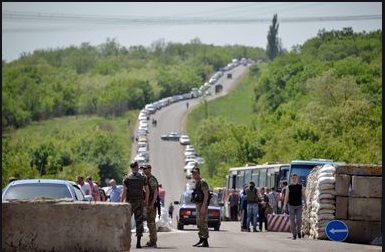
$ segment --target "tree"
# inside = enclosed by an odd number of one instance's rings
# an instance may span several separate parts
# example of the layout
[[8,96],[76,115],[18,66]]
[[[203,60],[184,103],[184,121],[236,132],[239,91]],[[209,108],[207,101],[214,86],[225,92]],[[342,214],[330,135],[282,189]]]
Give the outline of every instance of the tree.
[[279,25],[277,19],[277,15],[276,13],[273,17],[272,24],[269,29],[268,35],[267,38],[268,43],[266,48],[267,54],[269,59],[272,60],[276,57],[278,56],[280,49],[281,44],[279,39],[278,36],[278,31]]

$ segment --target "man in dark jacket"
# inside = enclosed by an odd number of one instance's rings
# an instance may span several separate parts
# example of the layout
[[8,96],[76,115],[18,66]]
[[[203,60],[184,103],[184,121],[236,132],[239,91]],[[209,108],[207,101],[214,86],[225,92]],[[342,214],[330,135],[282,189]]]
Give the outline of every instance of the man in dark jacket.
[[286,209],[286,205],[288,205],[289,212],[290,218],[290,229],[292,234],[292,238],[294,241],[297,237],[300,238],[302,237],[301,231],[302,221],[302,201],[305,201],[305,207],[306,209],[306,200],[304,190],[301,184],[298,184],[298,179],[297,174],[292,173],[291,178],[291,184],[287,187],[285,197],[284,205],[283,209]]

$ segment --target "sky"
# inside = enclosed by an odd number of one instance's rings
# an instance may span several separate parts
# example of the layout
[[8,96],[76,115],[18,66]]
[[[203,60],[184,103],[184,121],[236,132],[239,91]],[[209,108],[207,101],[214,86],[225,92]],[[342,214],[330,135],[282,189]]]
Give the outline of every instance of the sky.
[[22,53],[31,53],[35,50],[46,50],[79,46],[83,43],[88,43],[94,46],[100,45],[109,39],[113,39],[121,45],[128,48],[135,45],[151,46],[152,43],[161,39],[168,43],[189,43],[192,39],[199,38],[202,43],[217,45],[241,45],[266,48],[268,31],[275,13],[277,14],[279,26],[278,35],[284,48],[289,50],[296,45],[301,45],[309,39],[316,37],[319,30],[339,30],[345,27],[352,27],[354,32],[382,30],[382,2],[267,2],[228,2],[224,3],[210,2],[179,2],[175,3],[167,2],[160,3],[140,2],[96,2],[92,3],[82,2],[26,2],[22,3],[8,2],[2,2],[2,59],[8,62],[18,59]]

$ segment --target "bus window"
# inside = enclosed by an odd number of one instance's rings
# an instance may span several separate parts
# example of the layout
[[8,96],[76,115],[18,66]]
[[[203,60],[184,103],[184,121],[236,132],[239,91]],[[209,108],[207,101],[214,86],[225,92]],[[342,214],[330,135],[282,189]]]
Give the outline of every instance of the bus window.
[[257,184],[259,180],[259,170],[253,170],[251,178],[251,180],[255,181]]
[[266,186],[269,188],[275,187],[274,186],[275,179],[276,177],[274,173],[269,173],[268,171],[268,178]]
[[252,170],[246,170],[245,172],[244,183],[249,183],[251,181],[252,177]]
[[317,166],[322,166],[326,164],[332,164],[330,165],[341,164],[345,164],[342,162],[333,162],[333,160],[325,160],[314,159],[310,160],[294,160],[291,162],[289,176],[294,173],[297,174],[298,178],[298,183],[303,185],[305,188],[307,184],[307,177],[310,173],[313,168]]
[[236,185],[236,189],[241,189],[243,184],[244,184],[244,171],[239,171],[237,178]]
[[235,189],[236,187],[236,183],[237,175],[232,175],[231,177],[231,181],[229,185],[228,184],[228,188],[230,188]]
[[266,186],[267,174],[267,169],[260,169],[259,183],[255,183],[257,184],[256,186],[260,188],[261,187],[262,187]]

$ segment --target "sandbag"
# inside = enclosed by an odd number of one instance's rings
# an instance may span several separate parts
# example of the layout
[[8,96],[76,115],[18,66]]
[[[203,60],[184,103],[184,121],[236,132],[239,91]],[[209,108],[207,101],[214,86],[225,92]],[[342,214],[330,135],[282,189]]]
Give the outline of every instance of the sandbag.
[[327,164],[323,166],[322,167],[319,171],[319,175],[321,173],[327,172],[331,173],[335,173],[336,168],[333,166],[329,164]]

